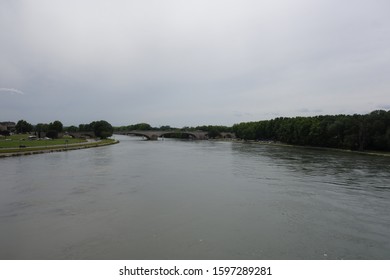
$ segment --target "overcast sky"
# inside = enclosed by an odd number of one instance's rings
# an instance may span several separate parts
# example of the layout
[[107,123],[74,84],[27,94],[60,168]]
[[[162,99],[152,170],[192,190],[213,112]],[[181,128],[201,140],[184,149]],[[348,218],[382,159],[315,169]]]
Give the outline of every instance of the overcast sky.
[[390,110],[390,0],[384,0],[128,0],[0,0],[0,121],[24,119],[34,124],[59,120],[66,125],[85,123],[103,119],[115,125],[125,125],[146,122],[154,126],[168,125],[181,127],[208,124],[230,125],[241,122],[263,120],[283,116],[310,116],[314,115],[366,113],[378,109]]

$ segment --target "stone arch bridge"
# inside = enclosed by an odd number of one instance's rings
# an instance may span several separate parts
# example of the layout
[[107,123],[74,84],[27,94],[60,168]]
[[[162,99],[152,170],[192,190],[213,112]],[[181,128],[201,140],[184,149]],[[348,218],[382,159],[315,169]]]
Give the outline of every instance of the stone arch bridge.
[[174,130],[170,131],[147,130],[144,131],[140,130],[139,130],[135,130],[131,131],[127,131],[115,132],[115,134],[128,135],[142,136],[149,140],[158,140],[158,138],[165,137],[163,136],[175,134],[188,135],[190,138],[198,140],[204,140],[208,139],[208,137],[207,132],[199,131],[190,132],[182,131],[178,131]]
[[[134,130],[130,131],[115,131],[114,134],[125,135],[132,135],[145,137],[148,140],[156,140],[167,135],[177,134],[184,135],[188,135],[190,139],[199,140],[205,140],[209,139],[208,132],[202,131],[190,131],[172,130],[168,131],[150,130]],[[81,132],[70,132],[66,133],[66,134],[75,138],[79,138],[83,137],[90,138],[95,138],[96,136],[93,131],[83,131]],[[235,138],[235,133],[224,132],[220,133],[220,137],[225,138]]]
[[[113,132],[116,134],[125,135],[129,135],[142,136],[148,139],[149,140],[159,140],[157,139],[165,136],[168,135],[176,134],[187,135],[192,139],[197,140],[205,140],[209,139],[208,134],[208,132],[202,131],[188,131],[174,130],[168,131],[148,130],[144,131],[140,130],[131,130],[133,131],[129,131]],[[221,137],[226,138],[233,138],[236,136],[232,133],[221,133]]]

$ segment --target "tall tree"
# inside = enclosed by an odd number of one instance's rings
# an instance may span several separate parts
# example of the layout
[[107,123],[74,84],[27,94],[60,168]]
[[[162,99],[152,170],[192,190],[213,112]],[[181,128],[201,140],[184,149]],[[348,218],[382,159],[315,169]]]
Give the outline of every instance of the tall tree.
[[63,124],[59,121],[57,120],[49,124],[49,130],[52,130],[57,132],[60,133],[63,131]]
[[19,133],[25,133],[33,131],[33,125],[24,120],[19,120],[16,125],[15,128],[18,134]]
[[49,126],[48,124],[38,123],[35,127],[35,131],[37,135],[38,133],[38,138],[42,138],[42,134],[43,132],[47,132],[49,130]]
[[93,130],[96,136],[101,138],[104,139],[105,139],[113,135],[113,128],[111,124],[104,120],[100,120],[102,121],[96,121],[91,123],[90,126],[93,127]]

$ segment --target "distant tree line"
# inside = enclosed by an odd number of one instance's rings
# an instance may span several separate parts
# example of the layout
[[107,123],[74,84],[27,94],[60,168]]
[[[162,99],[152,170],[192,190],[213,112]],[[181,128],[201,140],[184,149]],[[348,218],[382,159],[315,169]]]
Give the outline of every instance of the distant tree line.
[[63,124],[59,121],[57,120],[48,124],[42,123],[40,123],[36,125],[35,126],[24,120],[19,120],[16,125],[15,128],[17,133],[35,133],[40,139],[43,132],[47,137],[54,138],[58,138],[58,134],[62,132],[63,130]]
[[151,124],[145,123],[137,123],[139,124],[134,124],[126,126],[116,127],[115,128],[116,131],[126,131],[139,130],[143,131],[154,130],[158,130],[158,128],[155,128],[150,125]]
[[57,120],[48,124],[46,123],[38,123],[37,125],[33,125],[24,120],[19,120],[16,125],[15,129],[17,133],[32,133],[36,134],[38,138],[42,138],[43,135],[52,139],[58,138],[61,133],[66,132],[89,132],[93,131],[96,136],[104,139],[108,137],[112,136],[114,130],[111,124],[104,120],[94,121],[89,124],[81,124],[77,127],[73,126],[64,127],[61,121]]
[[146,131],[150,130],[161,131],[177,131],[178,133],[172,135],[172,137],[177,138],[187,137],[178,132],[186,132],[201,131],[208,132],[209,138],[218,138],[222,132],[232,132],[232,127],[223,126],[209,125],[200,126],[194,127],[188,127],[188,126],[181,128],[172,127],[168,125],[164,125],[159,127],[153,127],[147,123],[137,123],[139,124],[134,124],[126,126],[115,127],[115,131],[131,131],[135,130]]
[[24,120],[20,120],[15,126],[17,133],[34,133],[40,138],[43,131],[47,137],[56,138],[61,132],[82,132],[93,131],[97,137],[106,138],[112,136],[114,131],[151,130],[186,132],[197,131],[201,131],[208,132],[209,138],[218,138],[222,132],[234,132],[237,138],[248,140],[273,141],[296,145],[302,145],[335,148],[355,150],[367,150],[390,151],[390,111],[377,110],[368,114],[362,115],[358,114],[350,115],[328,115],[309,117],[296,117],[290,118],[282,117],[270,120],[266,120],[254,122],[245,122],[233,125],[233,127],[206,125],[202,126],[177,128],[166,125],[156,128],[147,123],[139,123],[126,126],[114,127],[106,121],[102,120],[76,126],[63,127],[62,123],[58,120],[48,124],[41,123],[34,126]]
[[101,121],[94,121],[88,124],[81,124],[77,127],[75,126],[70,126],[66,128],[66,131],[70,133],[73,132],[88,132],[93,131],[97,137],[104,139],[105,139],[113,135],[114,129],[112,125],[108,122],[104,120],[99,120]]
[[310,117],[278,118],[271,120],[252,122],[246,122],[234,125],[233,130],[238,138],[246,140],[255,140],[278,141],[289,144],[314,146],[356,150],[373,150],[390,151],[390,111],[378,110],[364,115],[330,115]]

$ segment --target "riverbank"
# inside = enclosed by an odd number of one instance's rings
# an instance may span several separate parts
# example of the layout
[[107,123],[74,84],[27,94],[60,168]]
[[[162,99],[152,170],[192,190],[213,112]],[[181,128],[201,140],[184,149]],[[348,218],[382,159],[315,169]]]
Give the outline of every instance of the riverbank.
[[[280,146],[287,147],[299,148],[316,150],[323,151],[330,151],[348,153],[359,154],[363,155],[378,156],[390,157],[390,152],[380,151],[361,151],[351,150],[332,148],[325,147],[307,146],[293,145],[280,142],[266,141],[243,140],[239,140],[235,139],[230,141],[232,141],[232,142],[243,143],[253,144],[266,145]],[[230,140],[221,140],[224,141],[228,141]]]
[[103,140],[73,144],[54,145],[50,146],[46,146],[32,147],[24,148],[8,149],[0,150],[0,158],[6,157],[19,156],[32,155],[37,154],[48,153],[68,151],[74,150],[85,149],[104,146],[111,145],[119,143],[119,140],[108,139]]

